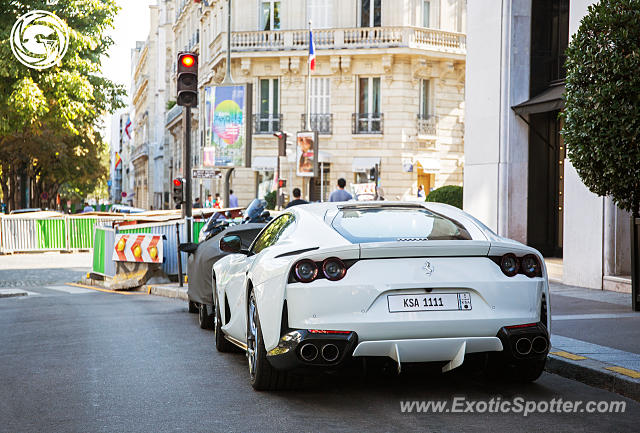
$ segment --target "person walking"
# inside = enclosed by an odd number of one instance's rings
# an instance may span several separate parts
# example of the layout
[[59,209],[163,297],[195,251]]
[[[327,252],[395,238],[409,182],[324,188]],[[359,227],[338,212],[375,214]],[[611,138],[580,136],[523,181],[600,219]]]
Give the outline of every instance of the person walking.
[[198,197],[194,199],[196,200],[195,201],[193,205],[193,208],[202,208],[202,203],[201,205],[200,198]]
[[83,213],[90,212],[92,212],[96,210],[86,202],[84,204]]
[[301,199],[301,190],[298,188],[294,188],[292,192],[294,199],[287,204],[286,208],[289,208],[293,206],[304,204],[308,204],[309,203],[305,200]]
[[339,178],[337,182],[338,188],[331,193],[329,199],[330,202],[339,202],[352,200],[353,196],[343,188],[347,187],[346,186],[346,180],[343,178]]
[[230,190],[229,201],[229,208],[235,208],[239,207],[238,200],[237,196],[235,195],[233,190]]
[[425,194],[424,193],[424,189],[423,185],[419,185],[418,188],[417,193],[417,197],[420,198],[424,198]]
[[222,206],[222,201],[219,193],[216,193],[215,196],[215,200],[213,206],[213,208],[222,209],[223,205]]

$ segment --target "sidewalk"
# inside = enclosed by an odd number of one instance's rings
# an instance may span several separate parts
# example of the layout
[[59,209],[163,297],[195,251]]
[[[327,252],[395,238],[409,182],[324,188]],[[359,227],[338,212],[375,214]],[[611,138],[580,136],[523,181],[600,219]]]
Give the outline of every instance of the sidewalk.
[[612,391],[640,401],[640,313],[631,311],[631,295],[623,293],[588,289],[568,286],[556,283],[550,283],[551,299],[551,318],[552,346],[547,367],[548,371],[597,387]]

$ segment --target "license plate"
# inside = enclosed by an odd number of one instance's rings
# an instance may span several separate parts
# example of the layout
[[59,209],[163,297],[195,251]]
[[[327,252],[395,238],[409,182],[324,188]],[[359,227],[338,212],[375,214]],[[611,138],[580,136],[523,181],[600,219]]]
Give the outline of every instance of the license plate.
[[387,297],[389,312],[435,311],[443,311],[472,310],[470,293],[464,293],[437,293],[413,295],[388,295]]

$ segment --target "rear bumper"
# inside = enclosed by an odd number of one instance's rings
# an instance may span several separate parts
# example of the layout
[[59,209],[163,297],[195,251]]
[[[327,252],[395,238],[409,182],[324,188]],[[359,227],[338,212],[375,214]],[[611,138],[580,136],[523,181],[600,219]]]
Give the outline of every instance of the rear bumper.
[[[347,334],[320,334],[312,333],[307,330],[295,330],[285,334],[281,337],[277,346],[268,352],[267,357],[272,366],[278,369],[285,370],[289,370],[301,367],[337,367],[341,365],[351,357],[354,348],[358,340],[358,336],[354,331]],[[333,360],[327,360],[323,359],[322,350],[328,345],[333,345],[338,351],[338,357]],[[308,356],[306,361],[301,354],[301,349],[306,345],[313,345],[317,351],[317,355],[312,360]]]

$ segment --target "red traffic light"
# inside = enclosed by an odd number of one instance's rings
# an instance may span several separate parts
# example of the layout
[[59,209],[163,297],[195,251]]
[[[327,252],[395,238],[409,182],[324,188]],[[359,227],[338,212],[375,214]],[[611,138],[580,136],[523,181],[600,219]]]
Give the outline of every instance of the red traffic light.
[[194,56],[190,55],[185,55],[181,57],[181,62],[183,66],[188,68],[192,67],[195,63],[195,59]]
[[282,188],[286,187],[286,179],[279,179],[278,182],[278,187],[280,188]]
[[173,183],[176,187],[180,187],[182,184],[182,180],[180,179],[175,179],[174,178]]

